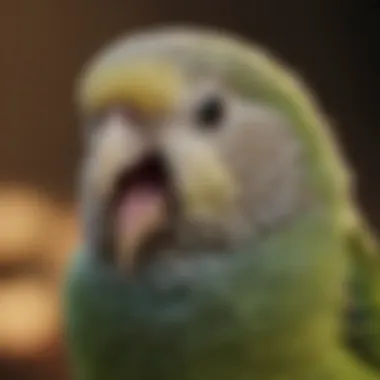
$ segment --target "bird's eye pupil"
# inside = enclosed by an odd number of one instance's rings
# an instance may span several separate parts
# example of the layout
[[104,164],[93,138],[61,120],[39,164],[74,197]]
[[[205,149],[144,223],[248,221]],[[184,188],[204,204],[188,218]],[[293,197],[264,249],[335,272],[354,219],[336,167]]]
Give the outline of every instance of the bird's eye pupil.
[[221,98],[214,96],[216,97],[211,97],[205,100],[200,106],[197,112],[197,120],[198,124],[202,127],[207,128],[217,127],[220,123],[224,115],[224,103]]

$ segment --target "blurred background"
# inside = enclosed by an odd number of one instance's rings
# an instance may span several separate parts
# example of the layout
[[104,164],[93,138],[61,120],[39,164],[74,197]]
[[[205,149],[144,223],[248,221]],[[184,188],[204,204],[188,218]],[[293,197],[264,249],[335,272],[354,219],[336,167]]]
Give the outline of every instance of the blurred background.
[[76,165],[80,154],[80,136],[71,97],[74,78],[85,61],[103,44],[121,33],[140,27],[171,22],[217,26],[232,30],[263,44],[296,69],[315,90],[332,122],[345,151],[358,176],[358,200],[376,231],[380,229],[380,181],[378,176],[380,160],[379,95],[380,63],[376,51],[378,47],[375,30],[380,14],[376,0],[289,0],[285,1],[271,0],[191,0],[128,0],[1,0],[0,5],[0,380],[68,379],[61,328],[60,292],[65,266],[78,237],[79,228],[76,211],[75,188]]

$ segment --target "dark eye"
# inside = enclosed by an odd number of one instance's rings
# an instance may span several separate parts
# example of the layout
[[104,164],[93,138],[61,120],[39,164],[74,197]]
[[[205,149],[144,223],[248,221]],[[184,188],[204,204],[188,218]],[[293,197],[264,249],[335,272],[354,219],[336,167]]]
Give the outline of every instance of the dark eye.
[[216,96],[211,96],[203,101],[198,108],[196,112],[197,112],[196,117],[198,125],[203,128],[208,129],[217,128],[220,124],[224,116],[225,112],[225,104],[224,100],[220,97]]

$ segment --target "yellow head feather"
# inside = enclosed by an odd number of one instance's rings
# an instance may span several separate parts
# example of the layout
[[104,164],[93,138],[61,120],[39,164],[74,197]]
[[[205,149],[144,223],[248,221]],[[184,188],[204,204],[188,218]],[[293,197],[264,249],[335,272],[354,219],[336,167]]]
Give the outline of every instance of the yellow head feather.
[[95,113],[113,104],[127,104],[137,108],[146,113],[152,113],[164,110],[170,108],[178,97],[181,83],[181,76],[174,66],[160,62],[139,62],[131,64],[123,64],[102,66],[93,68],[84,78],[81,83],[79,89],[79,102],[84,113]]

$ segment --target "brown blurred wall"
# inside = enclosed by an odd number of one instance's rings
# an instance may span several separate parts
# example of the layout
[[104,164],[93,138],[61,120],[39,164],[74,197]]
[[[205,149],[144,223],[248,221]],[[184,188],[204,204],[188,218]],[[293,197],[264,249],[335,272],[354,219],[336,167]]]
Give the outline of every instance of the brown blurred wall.
[[80,142],[71,95],[74,78],[87,58],[105,42],[123,32],[142,26],[166,22],[186,22],[224,27],[241,33],[267,46],[297,69],[315,89],[334,124],[347,153],[359,176],[360,199],[375,226],[380,226],[379,197],[380,183],[376,176],[380,157],[377,146],[379,142],[376,81],[380,77],[372,56],[371,1],[352,2],[320,0],[256,1],[222,0],[218,2],[194,0],[190,1],[55,0],[13,1],[1,0],[0,7],[0,375],[1,380],[59,379],[65,377],[60,345],[59,292],[68,253],[77,241],[78,228],[74,202],[76,165],[80,152]]

